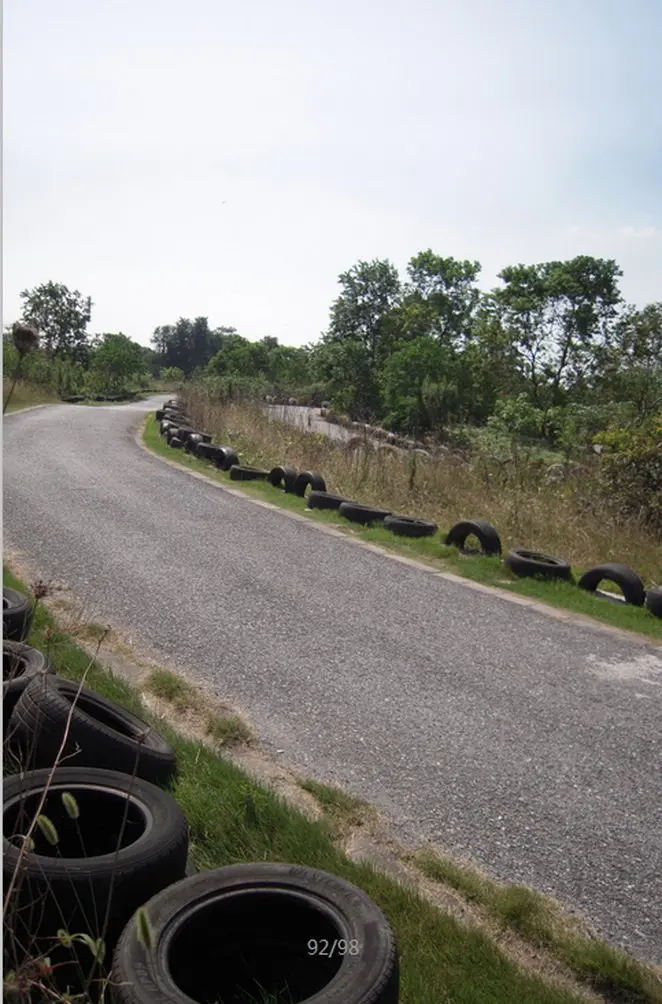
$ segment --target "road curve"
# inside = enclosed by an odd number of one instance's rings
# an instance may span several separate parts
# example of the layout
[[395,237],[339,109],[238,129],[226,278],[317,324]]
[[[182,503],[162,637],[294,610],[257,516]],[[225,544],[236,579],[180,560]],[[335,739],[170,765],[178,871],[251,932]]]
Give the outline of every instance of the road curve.
[[34,562],[44,577],[60,579],[94,608],[95,618],[124,627],[135,640],[247,710],[269,749],[281,751],[315,778],[341,784],[384,809],[405,840],[432,839],[482,864],[496,877],[532,885],[585,914],[600,934],[652,962],[662,963],[662,652],[657,645],[625,640],[524,607],[394,561],[228,493],[163,463],[137,446],[132,429],[161,398],[120,407],[50,406],[8,416],[4,423],[4,531],[6,543]]

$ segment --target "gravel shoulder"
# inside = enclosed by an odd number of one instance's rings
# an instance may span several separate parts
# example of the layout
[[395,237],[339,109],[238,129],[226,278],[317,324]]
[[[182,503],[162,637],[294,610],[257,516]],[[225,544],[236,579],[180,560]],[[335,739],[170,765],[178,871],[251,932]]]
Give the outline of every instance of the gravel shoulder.
[[119,625],[165,664],[176,665],[246,711],[271,754],[301,766],[309,776],[338,784],[381,807],[412,847],[425,838],[480,863],[499,879],[527,883],[587,915],[598,933],[653,962],[662,963],[662,660],[659,647],[609,636],[400,563],[227,492],[168,465],[137,447],[132,429],[161,397],[129,405],[84,409],[59,404],[12,415],[4,423],[4,544],[27,556],[44,577],[63,581],[88,607],[90,619]]

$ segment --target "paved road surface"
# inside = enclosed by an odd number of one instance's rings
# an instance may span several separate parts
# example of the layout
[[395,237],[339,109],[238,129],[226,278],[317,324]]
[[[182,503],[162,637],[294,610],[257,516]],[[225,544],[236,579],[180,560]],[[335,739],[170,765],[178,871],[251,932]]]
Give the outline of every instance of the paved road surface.
[[4,423],[4,529],[6,541],[36,562],[44,576],[60,578],[94,607],[96,620],[106,618],[247,710],[266,742],[315,777],[345,785],[392,815],[404,840],[427,836],[483,863],[499,878],[529,883],[584,912],[602,934],[662,964],[662,649],[559,620],[385,558],[227,493],[172,468],[137,447],[132,432],[148,402],[123,407],[89,408],[59,405],[9,416]]

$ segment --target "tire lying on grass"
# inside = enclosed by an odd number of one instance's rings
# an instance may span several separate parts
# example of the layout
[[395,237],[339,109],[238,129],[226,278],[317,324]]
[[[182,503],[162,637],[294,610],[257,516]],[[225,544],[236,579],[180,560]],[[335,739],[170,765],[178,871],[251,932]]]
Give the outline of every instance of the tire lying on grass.
[[164,417],[164,410],[162,409],[157,409],[155,413],[155,417],[157,421],[162,421]]
[[518,577],[527,577],[540,576],[550,579],[556,579],[568,581],[572,581],[571,565],[563,559],[531,550],[514,548],[507,553],[503,560],[505,565]]
[[230,479],[236,481],[261,480],[267,480],[269,473],[268,471],[258,468],[246,466],[232,465],[230,468]]
[[317,509],[328,510],[339,509],[340,505],[345,503],[354,504],[343,496],[336,495],[323,491],[315,491],[310,492],[308,499],[308,509]]
[[311,491],[315,491],[326,492],[326,484],[324,478],[320,475],[309,471],[299,472],[293,486],[293,492],[297,497],[305,498],[306,490],[310,487]]
[[[107,964],[122,930],[140,905],[185,876],[188,850],[188,829],[185,816],[171,795],[146,781],[116,771],[75,767],[57,768],[49,785],[50,769],[32,771],[3,780],[3,877],[5,896],[17,866],[22,834],[26,834],[37,810],[51,822],[57,842],[53,845],[38,825],[33,831],[34,848],[25,852],[5,920],[4,947],[32,946],[46,951],[53,965],[60,962],[67,983],[74,969],[72,952],[76,952],[84,972],[89,972],[93,958],[87,946],[59,947],[54,937],[58,929],[99,937],[107,908],[110,922],[105,936]],[[46,788],[48,792],[42,810],[37,808]]]
[[474,535],[480,543],[481,552],[487,556],[501,555],[502,550],[500,538],[494,526],[484,520],[467,520],[456,523],[449,531],[444,541],[447,546],[456,546],[461,552],[472,553],[465,548],[467,537]]
[[228,446],[219,446],[213,456],[214,463],[223,471],[228,471],[234,466],[239,466],[239,457],[236,451],[232,448]]
[[643,582],[633,569],[626,565],[617,563],[606,563],[592,567],[582,575],[577,584],[579,588],[592,592],[595,592],[602,581],[609,581],[620,586],[626,603],[640,607],[644,605],[646,595]]
[[172,436],[169,440],[169,445],[171,448],[178,449],[183,448],[184,443],[181,439],[176,436]]
[[29,597],[9,587],[3,587],[3,639],[22,642],[29,634],[32,616],[32,604]]
[[6,735],[10,719],[17,702],[25,689],[34,677],[44,673],[53,674],[55,670],[49,658],[39,650],[22,642],[3,640],[3,728]]
[[197,448],[202,443],[202,439],[201,435],[197,433],[194,433],[188,436],[184,444],[185,453],[186,452],[190,454],[197,455]]
[[383,524],[385,528],[398,535],[406,536],[414,538],[418,538],[432,536],[437,532],[438,528],[436,523],[409,517],[391,515],[384,518]]
[[662,586],[657,585],[649,589],[646,595],[645,605],[649,612],[658,618],[662,618]]
[[324,1004],[397,1004],[399,993],[399,962],[394,932],[378,906],[361,889],[336,876],[314,869],[279,863],[260,863],[229,866],[204,872],[175,884],[145,904],[153,933],[153,951],[146,950],[138,941],[135,917],[129,922],[114,952],[111,979],[114,1004],[187,1004],[191,1001],[272,1000],[287,988],[288,1000]]
[[70,757],[68,764],[84,767],[103,767],[111,764],[114,769],[139,776],[155,784],[166,785],[175,777],[177,770],[176,756],[171,746],[147,724],[115,703],[84,687],[79,691],[79,684],[56,676],[40,676],[32,680],[19,697],[10,720],[11,745],[15,754],[25,766],[32,769],[50,766],[55,762],[71,715],[63,756]]
[[278,466],[273,468],[269,471],[267,479],[270,485],[277,488],[280,487],[285,493],[292,493],[297,477],[297,471],[289,467]]
[[382,522],[386,517],[391,515],[391,510],[383,510],[372,507],[351,502],[343,502],[339,507],[339,514],[351,522],[367,525],[378,522]]

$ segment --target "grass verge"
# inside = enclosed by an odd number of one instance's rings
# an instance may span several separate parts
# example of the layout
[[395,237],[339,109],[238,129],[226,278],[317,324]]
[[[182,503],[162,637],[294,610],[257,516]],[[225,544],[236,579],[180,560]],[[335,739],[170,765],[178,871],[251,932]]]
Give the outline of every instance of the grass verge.
[[[187,738],[153,714],[145,704],[140,689],[117,677],[89,657],[57,623],[46,607],[39,605],[28,641],[50,655],[60,675],[79,681],[87,670],[87,685],[153,724],[173,744],[181,771],[173,791],[191,826],[192,855],[199,868],[211,868],[233,863],[270,860],[297,863],[334,872],[361,887],[378,903],[396,930],[401,958],[401,1004],[510,1004],[521,1001],[530,1004],[574,1004],[589,999],[651,1004],[662,1003],[662,984],[653,971],[603,943],[564,934],[561,941],[550,936],[541,920],[537,894],[508,888],[494,908],[504,922],[521,932],[532,944],[544,944],[563,953],[563,962],[582,982],[575,987],[558,984],[520,967],[486,932],[456,921],[416,892],[368,864],[350,860],[334,842],[334,831],[361,824],[371,808],[337,790],[311,781],[301,781],[301,786],[316,797],[325,811],[325,818],[314,822],[200,741]],[[144,681],[145,691],[184,708],[196,708],[199,698],[195,687],[169,672],[157,670]],[[422,861],[426,874],[462,889],[466,897],[492,903],[480,883],[462,882],[462,871],[435,872],[430,856]],[[4,568],[4,583],[27,594],[27,587]],[[581,986],[600,990],[600,997],[587,998]]]
[[416,864],[428,877],[452,886],[466,898],[483,906],[498,923],[510,926],[530,942],[551,951],[581,978],[610,999],[626,1001],[640,999],[647,996],[654,1000],[662,991],[662,985],[653,977],[649,978],[632,959],[600,940],[593,941],[570,935],[555,911],[553,903],[524,886],[503,885],[480,875],[473,869],[465,868],[424,850],[411,856]]
[[[7,414],[40,404],[58,403],[59,397],[55,392],[35,384],[18,380],[15,387],[5,413]],[[7,397],[12,381],[7,378],[3,378],[3,404]]]
[[[183,451],[171,449],[159,433],[159,424],[151,413],[144,422],[143,441],[154,453],[191,470],[203,473],[212,480],[239,490],[249,496],[301,514],[312,520],[330,525],[350,536],[378,546],[382,549],[412,558],[440,571],[444,571],[588,617],[621,629],[631,631],[662,642],[662,621],[646,610],[586,592],[567,582],[517,578],[498,558],[459,554],[455,548],[446,547],[442,541],[448,526],[433,537],[415,539],[398,537],[382,527],[365,528],[349,523],[335,511],[307,510],[305,500],[285,493],[264,482],[232,482],[227,474]],[[242,463],[259,465],[265,462],[259,455],[244,452],[241,456]],[[340,490],[336,485],[326,484],[329,491]],[[582,572],[573,568],[573,573],[577,578]]]

